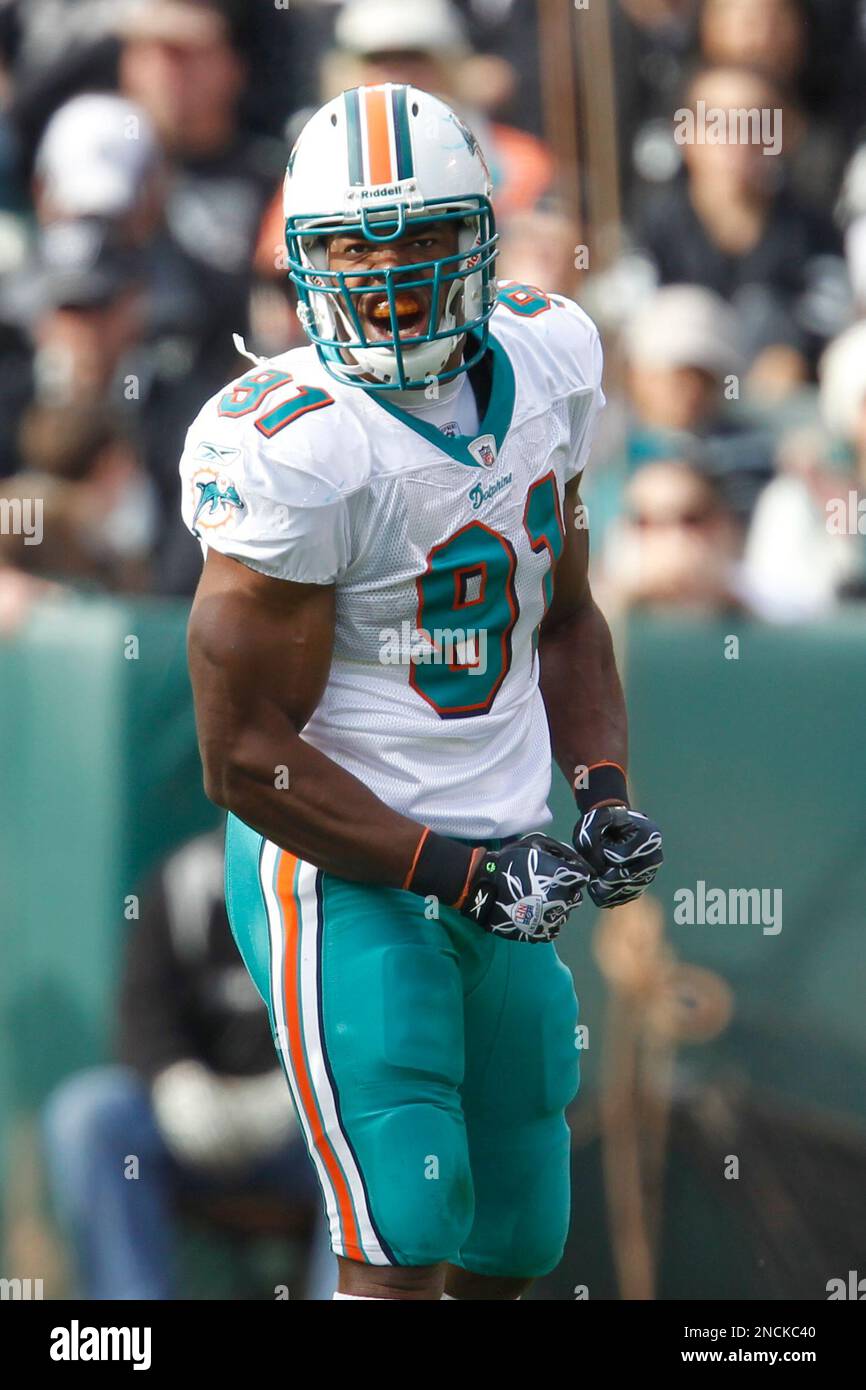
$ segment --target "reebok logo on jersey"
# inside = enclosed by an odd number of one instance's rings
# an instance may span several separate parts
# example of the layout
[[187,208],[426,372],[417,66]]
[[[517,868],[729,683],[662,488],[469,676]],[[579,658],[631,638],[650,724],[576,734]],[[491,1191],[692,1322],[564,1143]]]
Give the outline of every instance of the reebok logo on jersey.
[[514,474],[510,473],[495,481],[489,488],[484,489],[480,483],[475,484],[469,491],[468,495],[473,510],[477,510],[485,503],[509,487],[513,479]]
[[226,467],[240,455],[240,449],[236,447],[219,445],[206,441],[201,441],[194,452],[193,459]]

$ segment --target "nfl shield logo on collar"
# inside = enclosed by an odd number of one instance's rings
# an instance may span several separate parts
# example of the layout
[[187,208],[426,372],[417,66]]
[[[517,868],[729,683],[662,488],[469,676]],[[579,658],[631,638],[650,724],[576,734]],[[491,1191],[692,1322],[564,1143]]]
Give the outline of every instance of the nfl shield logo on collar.
[[468,446],[469,451],[479,464],[487,469],[493,467],[497,457],[497,450],[496,441],[493,435],[487,434],[474,439]]

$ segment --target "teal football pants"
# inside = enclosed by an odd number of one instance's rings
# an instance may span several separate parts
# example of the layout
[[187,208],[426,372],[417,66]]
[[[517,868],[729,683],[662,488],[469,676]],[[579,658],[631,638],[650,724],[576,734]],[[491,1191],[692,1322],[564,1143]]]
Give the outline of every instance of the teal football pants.
[[578,1090],[577,1003],[570,973],[551,946],[514,943],[484,932],[450,908],[439,908],[408,892],[347,882],[283,851],[230,815],[226,851],[226,891],[231,926],[244,962],[268,1007],[274,1038],[323,1193],[335,1254],[374,1264],[426,1265],[445,1260],[489,1276],[533,1277],[553,1270],[562,1255],[569,1221],[569,1133],[563,1112]]

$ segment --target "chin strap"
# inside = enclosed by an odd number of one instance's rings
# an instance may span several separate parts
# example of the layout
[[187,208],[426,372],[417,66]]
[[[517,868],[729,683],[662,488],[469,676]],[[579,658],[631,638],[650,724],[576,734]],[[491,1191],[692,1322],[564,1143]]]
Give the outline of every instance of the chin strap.
[[238,353],[243,356],[256,365],[263,365],[269,362],[271,359],[267,357],[258,355],[247,349],[244,337],[237,333],[233,333],[232,337],[234,346]]

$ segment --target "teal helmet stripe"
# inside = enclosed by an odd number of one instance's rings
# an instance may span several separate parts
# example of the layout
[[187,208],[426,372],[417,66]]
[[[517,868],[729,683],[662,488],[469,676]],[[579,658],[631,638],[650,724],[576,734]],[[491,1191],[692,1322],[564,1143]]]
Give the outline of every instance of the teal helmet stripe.
[[397,160],[397,179],[401,180],[413,177],[414,169],[407,103],[407,87],[398,85],[392,92],[392,110]]
[[364,184],[363,153],[360,113],[360,97],[357,88],[344,93],[344,99],[347,128],[347,138],[349,162],[349,181],[352,186]]

